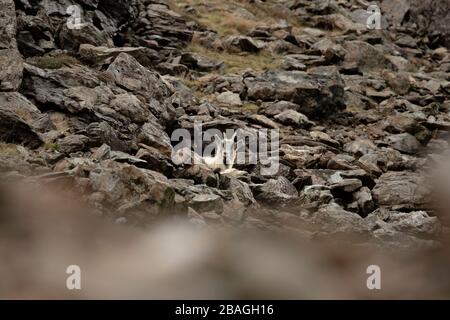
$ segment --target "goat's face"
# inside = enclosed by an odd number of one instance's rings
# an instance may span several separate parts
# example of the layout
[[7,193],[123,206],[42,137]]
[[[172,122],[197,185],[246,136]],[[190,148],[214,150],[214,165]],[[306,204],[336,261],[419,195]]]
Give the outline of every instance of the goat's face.
[[232,168],[234,164],[236,157],[237,153],[234,139],[235,139],[237,133],[234,133],[232,137],[231,138],[227,138],[225,134],[222,143],[223,143],[224,155],[224,160],[227,165],[228,168]]
[[179,149],[175,151],[174,149],[172,152],[172,160],[175,164],[179,165],[183,164],[187,164],[191,162],[192,158],[192,152],[189,148],[185,147],[184,147],[180,149]]

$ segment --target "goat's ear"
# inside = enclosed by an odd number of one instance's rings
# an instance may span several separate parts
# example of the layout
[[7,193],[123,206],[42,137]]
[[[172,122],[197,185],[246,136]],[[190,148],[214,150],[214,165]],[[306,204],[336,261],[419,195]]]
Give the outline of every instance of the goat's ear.
[[222,139],[218,136],[220,135],[215,134],[214,137],[214,142],[219,148],[222,144]]

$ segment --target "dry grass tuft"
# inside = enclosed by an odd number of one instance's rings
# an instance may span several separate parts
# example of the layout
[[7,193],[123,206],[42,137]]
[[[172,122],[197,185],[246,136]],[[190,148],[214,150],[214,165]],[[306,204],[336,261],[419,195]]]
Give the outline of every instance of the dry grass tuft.
[[34,57],[27,60],[28,63],[42,69],[59,69],[65,66],[77,65],[82,64],[76,58],[66,54],[62,54],[55,56],[48,56]]
[[3,156],[15,156],[19,154],[19,153],[15,145],[13,144],[9,144],[1,142],[0,143],[0,155]]
[[[200,24],[212,29],[222,36],[241,34],[245,34],[257,27],[271,25],[282,19],[286,20],[295,28],[300,27],[298,20],[290,11],[277,5],[277,1],[272,0],[265,3],[248,3],[248,1],[236,0],[229,1],[211,0],[206,1],[202,0],[183,0],[179,1],[171,0],[169,2],[171,9],[196,21]],[[195,8],[196,14],[187,14],[183,9],[186,5]]]
[[281,56],[263,51],[257,54],[234,54],[223,51],[217,51],[206,48],[196,43],[191,43],[186,50],[192,52],[200,54],[210,59],[223,61],[225,65],[224,73],[230,73],[239,72],[249,68],[258,71],[278,68],[282,61]]

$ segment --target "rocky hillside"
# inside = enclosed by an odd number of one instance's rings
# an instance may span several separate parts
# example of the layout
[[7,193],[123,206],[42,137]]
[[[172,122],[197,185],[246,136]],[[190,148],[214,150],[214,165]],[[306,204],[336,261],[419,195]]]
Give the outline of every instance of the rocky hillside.
[[[439,210],[434,196],[444,189],[433,188],[430,170],[447,158],[450,123],[450,3],[446,0],[386,0],[381,2],[380,30],[368,28],[369,4],[361,0],[306,1],[302,0],[256,1],[136,0],[0,0],[0,170],[2,184],[19,181],[77,191],[96,213],[119,224],[145,226],[160,218],[181,216],[202,227],[219,227],[225,225],[268,230],[294,230],[308,239],[351,235],[354,242],[399,247],[435,246],[446,231],[445,210]],[[251,135],[264,129],[279,129],[279,140],[277,173],[261,175],[261,163],[239,164],[228,170],[213,169],[207,163],[183,164],[174,160],[172,134],[181,128],[193,133],[195,123],[201,123],[204,129],[239,130]]]

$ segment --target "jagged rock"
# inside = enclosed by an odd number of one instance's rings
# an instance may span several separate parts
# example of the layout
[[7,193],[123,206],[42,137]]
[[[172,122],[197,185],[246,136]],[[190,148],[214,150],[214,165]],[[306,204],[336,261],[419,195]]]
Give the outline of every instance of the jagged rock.
[[33,104],[20,94],[15,92],[0,92],[0,139],[5,142],[11,142],[19,144],[23,144],[31,148],[35,148],[41,145],[43,141],[37,132],[40,131],[44,131],[49,125],[48,120]]
[[312,138],[315,140],[331,146],[335,148],[339,148],[341,146],[340,145],[339,141],[332,139],[327,133],[319,131],[311,131],[310,134],[311,138]]
[[385,14],[387,19],[396,25],[400,25],[403,21],[406,15],[410,9],[411,1],[409,0],[398,0],[396,1],[382,1],[381,5],[381,9]]
[[131,155],[127,153],[120,151],[111,151],[110,154],[110,159],[120,163],[126,163],[134,165],[138,167],[144,167],[148,164],[147,163],[146,161],[139,158]]
[[243,83],[243,77],[239,75],[224,75],[226,76],[211,74],[213,75],[207,75],[202,77],[198,79],[202,87],[202,92],[209,93],[221,92],[226,91],[230,91],[239,94],[245,92],[245,86]]
[[134,123],[143,123],[147,121],[150,116],[150,112],[147,105],[143,104],[135,95],[124,93],[115,96],[109,103],[109,107],[115,111],[122,115],[128,120]]
[[178,58],[174,59],[173,63],[185,65],[191,69],[200,71],[201,72],[207,72],[220,69],[224,67],[224,63],[221,61],[215,61],[195,53],[184,53]]
[[264,113],[266,115],[271,116],[275,116],[279,114],[284,111],[291,109],[297,111],[301,108],[300,106],[294,103],[287,101],[280,101],[276,102],[267,102],[263,103],[262,108],[261,106],[260,112]]
[[182,169],[178,172],[174,173],[175,177],[179,178],[190,179],[199,184],[205,184],[212,187],[218,187],[218,177],[213,170],[206,165],[201,163],[197,164],[193,164],[184,169]]
[[307,67],[305,64],[292,57],[287,56],[284,60],[282,65],[282,69],[287,70],[293,70],[302,71],[306,71]]
[[317,224],[321,230],[328,232],[335,233],[341,233],[360,234],[364,235],[369,233],[369,227],[365,220],[355,213],[347,211],[335,203],[331,203],[322,207],[312,216],[313,222]]
[[355,158],[351,156],[344,154],[339,154],[335,156],[329,153],[326,156],[321,159],[320,159],[323,164],[326,164],[326,168],[328,169],[337,170],[354,170],[358,169],[358,167],[355,162]]
[[447,22],[450,17],[450,5],[448,1],[444,0],[433,1],[429,0],[421,1],[423,0],[410,0],[411,3],[408,18],[409,18],[407,26],[416,22],[416,27],[419,32],[429,34],[429,36],[435,44],[441,44],[448,48],[450,45],[450,28]]
[[248,88],[248,98],[254,100],[260,99],[264,101],[284,100],[293,102],[301,106],[297,111],[309,116],[326,116],[336,112],[344,108],[344,91],[342,79],[336,74],[331,76],[325,75],[321,76],[313,75],[298,71],[268,71],[253,78],[246,78],[244,82]]
[[175,48],[180,48],[186,46],[192,39],[193,34],[186,22],[183,16],[169,9],[168,5],[160,3],[161,2],[151,3],[154,1],[143,4],[147,6],[141,11],[140,16],[134,24],[133,28],[128,35],[129,40],[133,45],[144,46],[149,46],[154,41],[156,49],[165,49],[172,50]]
[[388,59],[384,55],[384,53],[368,43],[363,41],[356,40],[354,41],[349,41],[344,43],[343,46],[346,51],[345,58],[345,63],[350,64],[356,64],[361,70],[365,71],[369,71],[375,69],[391,69],[392,66]]
[[286,125],[290,125],[295,127],[308,128],[314,125],[314,122],[311,122],[308,118],[308,117],[294,110],[288,109],[290,110],[286,110],[279,114],[275,116],[275,119],[280,122]]
[[0,105],[0,140],[4,142],[11,143],[22,144],[27,146],[31,148],[35,148],[39,147],[42,143],[42,141],[38,134],[34,131],[30,125],[26,122],[12,110],[6,108]]
[[140,159],[145,161],[146,163],[145,167],[152,170],[160,172],[167,176],[171,176],[174,170],[173,164],[171,162],[171,158],[163,154],[155,148],[149,146],[145,146],[141,145],[144,147],[137,152],[136,157]]
[[[36,102],[39,107],[50,105],[64,112],[68,112],[75,115],[81,119],[79,130],[86,130],[85,135],[91,138],[94,146],[106,143],[116,150],[127,151],[132,148],[137,150],[136,143],[142,142],[151,146],[152,140],[157,147],[163,146],[166,153],[170,152],[167,143],[164,147],[163,126],[157,123],[156,115],[161,124],[167,124],[175,115],[174,108],[163,101],[170,93],[166,84],[157,74],[150,71],[141,65],[131,56],[121,53],[110,66],[108,71],[119,85],[136,93],[132,94],[112,85],[106,86],[101,81],[98,74],[84,67],[63,68],[52,70],[44,70],[30,65],[26,66],[27,80],[23,89],[25,94]],[[86,126],[85,121],[91,124]],[[97,123],[101,123],[100,128]],[[142,128],[138,127],[143,124]]]
[[254,122],[268,128],[276,129],[279,128],[279,125],[274,121],[270,119],[263,115],[259,114],[252,114],[248,116],[248,118],[250,122]]
[[71,135],[59,140],[58,139],[58,143],[59,151],[63,153],[68,154],[76,152],[85,150],[87,147],[87,143],[89,142],[89,138],[83,135]]
[[334,199],[329,187],[322,185],[309,185],[302,190],[299,195],[299,202],[303,205],[308,208],[317,208],[324,204],[328,204]]
[[322,65],[326,63],[325,58],[319,55],[315,55],[295,54],[288,54],[285,59],[294,60],[300,63],[304,64],[312,69],[314,69],[310,67],[318,66]]
[[26,57],[30,57],[44,54],[56,48],[55,39],[55,30],[49,17],[41,13],[41,14],[35,16],[27,15],[21,11],[17,11],[17,42],[19,51]]
[[418,152],[420,150],[421,146],[420,142],[412,135],[408,133],[403,133],[401,134],[391,135],[386,138],[387,143],[394,149],[404,153],[410,154],[414,154]]
[[234,93],[232,92],[227,91],[223,92],[216,97],[216,100],[220,103],[225,105],[236,106],[241,106],[242,104],[239,94]]
[[237,179],[232,178],[229,185],[229,188],[233,191],[233,195],[242,203],[246,206],[256,205],[257,203],[250,188],[247,183],[244,182]]
[[148,48],[140,47],[130,47],[112,48],[100,46],[94,46],[90,44],[81,44],[79,50],[80,58],[87,63],[95,65],[111,62],[113,60],[121,53],[125,53],[130,55],[136,59],[140,64],[146,67],[152,66],[154,64],[158,61],[158,57],[157,52],[153,50]]
[[[127,25],[134,21],[137,17],[138,13],[137,2],[133,0],[82,0],[94,4],[98,1],[98,6],[92,5],[93,7],[97,7],[98,10],[103,13],[108,20],[109,24],[115,26],[108,32],[115,32],[123,28]],[[105,25],[101,24],[102,28],[107,29]]]
[[419,141],[424,143],[428,142],[431,137],[431,133],[412,116],[404,115],[395,115],[389,116],[386,120],[386,125],[385,130],[391,133],[403,133],[407,132],[416,137]]
[[413,164],[409,163],[408,159],[404,156],[398,151],[393,149],[388,148],[384,148],[367,154],[359,158],[359,162],[369,165],[375,165],[378,169],[382,171],[395,170],[402,170],[409,169],[413,168]]
[[351,193],[361,188],[362,184],[361,180],[357,179],[341,179],[343,180],[333,183],[330,187],[333,193]]
[[82,28],[70,28],[64,23],[61,31],[60,31],[58,40],[61,48],[72,51],[78,51],[81,44],[89,44],[95,46],[100,46],[113,47],[113,41],[106,32],[100,30],[95,26],[93,24],[84,22]]
[[261,186],[257,186],[254,188],[255,198],[260,201],[269,204],[276,204],[281,205],[297,198],[298,198],[298,192],[296,188],[291,184],[289,180],[281,176],[276,179],[271,179]]
[[344,150],[349,153],[356,154],[354,155],[361,156],[370,153],[377,150],[377,148],[374,143],[370,140],[366,139],[361,139],[359,138],[347,144],[344,146]]
[[85,135],[89,137],[91,146],[101,146],[102,144],[106,144],[110,146],[114,150],[124,151],[128,151],[134,147],[132,142],[125,140],[121,140],[116,131],[106,122],[93,122],[88,125],[85,130]]
[[424,177],[417,173],[409,172],[403,171],[405,172],[388,172],[382,175],[378,180],[372,192],[375,201],[378,205],[396,210],[403,209],[408,209],[412,210],[425,209],[428,205],[430,201],[429,197],[430,191]]
[[25,97],[19,93],[15,92],[0,92],[0,108],[5,110],[9,110],[13,112],[24,121],[28,124],[35,130],[38,132],[44,132],[50,130],[54,128],[48,116],[48,115],[41,113],[38,108],[34,105]]
[[94,194],[100,194],[99,201],[102,206],[109,207],[114,207],[121,216],[125,215],[129,218],[144,222],[163,212],[163,210],[171,208],[174,204],[174,191],[166,177],[160,173],[126,164],[120,164],[114,161],[104,163],[95,170],[90,171],[89,176],[89,182]]
[[[22,91],[24,95],[35,101],[37,106],[50,104],[59,109],[73,113],[87,111],[98,96],[107,91],[106,87],[99,92],[92,88],[94,88],[100,85],[100,80],[96,77],[94,72],[81,68],[64,68],[52,70],[46,69],[46,70],[27,64],[25,66],[25,79]],[[85,103],[81,103],[77,100],[85,101]]]
[[237,199],[239,201],[246,206],[254,205],[257,203],[250,188],[248,184],[234,177],[225,175],[221,175],[221,179],[220,184],[221,184],[221,188],[231,190],[233,194]]
[[386,231],[395,230],[393,231],[409,234],[413,236],[426,238],[435,237],[441,232],[441,225],[436,217],[431,217],[424,211],[403,212],[395,211],[391,211],[383,209],[379,209],[367,216],[366,220],[371,226],[372,229],[377,228],[385,229]]
[[110,146],[106,144],[103,144],[95,150],[91,156],[91,159],[99,161],[103,160],[110,159],[111,152],[111,148]]
[[111,75],[116,83],[118,85],[128,90],[144,96],[158,100],[169,96],[170,92],[165,83],[163,82],[158,74],[149,70],[140,64],[136,59],[129,55],[122,52],[117,57],[111,65],[107,68],[107,73]]
[[228,50],[240,52],[240,51],[245,52],[257,53],[258,52],[262,49],[262,46],[256,41],[250,37],[244,36],[231,36],[224,40],[225,44],[225,46]]
[[178,76],[176,75],[186,76],[189,72],[189,68],[184,65],[180,64],[172,63],[167,63],[164,62],[160,63],[155,67],[161,74],[165,75]]
[[325,151],[325,148],[321,146],[311,147],[306,145],[302,146],[291,146],[293,145],[282,143],[280,149],[283,154],[282,158],[295,164],[297,168],[308,167],[313,164],[317,163],[320,158]]
[[387,83],[393,90],[395,93],[403,95],[408,93],[410,91],[411,87],[411,82],[408,74],[400,71],[398,72],[393,72],[385,70],[382,74],[382,75],[384,79]]
[[140,131],[138,138],[139,142],[150,146],[155,148],[161,151],[165,155],[170,156],[172,152],[172,147],[170,143],[170,139],[166,132],[163,131],[161,127],[156,123],[148,122],[143,125]]

